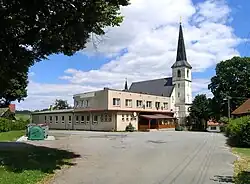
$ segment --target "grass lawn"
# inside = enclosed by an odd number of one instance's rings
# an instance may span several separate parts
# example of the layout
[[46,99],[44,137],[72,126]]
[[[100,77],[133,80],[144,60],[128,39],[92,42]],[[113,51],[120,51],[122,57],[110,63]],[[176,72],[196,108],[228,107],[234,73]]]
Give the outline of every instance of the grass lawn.
[[25,184],[46,183],[45,181],[52,176],[55,170],[59,169],[63,166],[68,165],[72,165],[71,159],[79,157],[79,155],[77,155],[72,152],[51,148],[46,147],[36,146],[29,144],[24,143],[8,142],[9,141],[14,140],[18,137],[24,134],[24,131],[10,131],[12,132],[0,133],[0,184]]
[[235,162],[235,180],[236,184],[245,184],[250,183],[250,148],[233,148],[233,152],[240,156],[240,159]]
[[1,143],[3,141],[14,141],[18,139],[20,137],[24,135],[25,135],[25,131],[23,130],[19,131],[14,131],[4,132],[0,133],[0,139]]

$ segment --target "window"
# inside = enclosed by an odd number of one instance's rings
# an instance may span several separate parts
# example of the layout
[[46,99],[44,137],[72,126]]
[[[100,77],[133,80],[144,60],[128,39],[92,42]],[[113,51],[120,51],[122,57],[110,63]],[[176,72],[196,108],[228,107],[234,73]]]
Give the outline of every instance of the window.
[[178,88],[180,88],[180,84],[178,82]]
[[90,116],[88,114],[86,117],[86,121],[89,122],[90,120]]
[[168,109],[168,104],[169,103],[165,102],[164,101],[163,106],[164,109]]
[[76,123],[79,123],[79,116],[76,116]]
[[142,100],[137,100],[136,103],[137,107],[142,107]]
[[113,98],[113,106],[120,106],[120,98]]
[[98,122],[98,116],[96,114],[93,118],[93,122]]
[[84,116],[81,116],[81,123],[84,123]]
[[181,71],[179,69],[177,72],[177,77],[181,77]]
[[180,97],[180,92],[178,92],[178,97]]
[[52,117],[53,116],[49,116],[50,122],[51,124],[53,119]]
[[89,102],[90,101],[87,100],[83,101],[83,107],[89,107]]
[[155,102],[155,107],[158,108],[160,107],[160,102]]
[[212,130],[216,130],[216,128],[217,127],[213,126],[209,128]]
[[124,119],[124,115],[122,115],[122,121],[126,120]]
[[147,101],[146,104],[147,109],[148,108],[152,108],[152,101]]
[[127,114],[126,117],[126,121],[129,121],[129,114]]
[[126,99],[125,102],[125,106],[128,107],[132,107],[132,100],[130,99]]
[[79,102],[77,101],[75,101],[75,107],[78,107],[79,106]]
[[62,122],[60,123],[64,123],[64,116],[61,116],[61,117]]
[[104,122],[111,122],[112,120],[112,116],[108,114],[103,114],[105,115],[101,115],[101,121]]
[[55,120],[56,122],[54,123],[58,123],[58,116],[55,116]]
[[46,122],[46,115],[44,118]]
[[187,78],[189,78],[189,70],[187,70]]
[[68,118],[69,120],[68,124],[69,122],[70,124],[72,119],[71,118],[73,117],[69,116]]

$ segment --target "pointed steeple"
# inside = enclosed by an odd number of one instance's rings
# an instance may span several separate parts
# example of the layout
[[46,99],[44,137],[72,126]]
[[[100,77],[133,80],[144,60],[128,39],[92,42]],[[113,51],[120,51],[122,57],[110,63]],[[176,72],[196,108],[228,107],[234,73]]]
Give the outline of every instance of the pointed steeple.
[[179,30],[179,34],[177,50],[176,62],[173,64],[172,68],[180,67],[185,66],[186,66],[186,67],[191,69],[192,68],[190,64],[187,62],[186,51],[185,46],[183,33],[181,21],[180,23]]
[[124,91],[128,91],[128,88],[127,79],[126,77],[125,82]]

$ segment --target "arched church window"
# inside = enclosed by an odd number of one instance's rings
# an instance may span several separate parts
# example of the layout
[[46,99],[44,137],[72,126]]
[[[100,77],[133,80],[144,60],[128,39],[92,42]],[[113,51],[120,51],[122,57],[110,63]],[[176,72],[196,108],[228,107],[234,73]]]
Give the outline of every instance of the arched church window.
[[187,78],[189,78],[189,70],[187,70]]
[[181,77],[181,71],[179,69],[177,72],[177,77]]

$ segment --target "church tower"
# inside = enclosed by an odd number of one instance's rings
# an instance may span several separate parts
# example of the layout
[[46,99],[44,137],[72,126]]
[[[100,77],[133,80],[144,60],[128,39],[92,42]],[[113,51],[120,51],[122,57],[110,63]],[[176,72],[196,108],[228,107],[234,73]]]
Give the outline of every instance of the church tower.
[[172,82],[174,86],[175,84],[175,107],[177,114],[177,118],[179,119],[179,123],[181,124],[185,124],[185,119],[189,114],[189,107],[191,106],[192,102],[192,88],[191,84],[192,82],[192,75],[191,71],[192,67],[191,66],[188,62],[187,60],[185,46],[182,27],[181,23],[180,22],[179,30],[179,34],[177,50],[177,54],[175,63],[172,66]]

